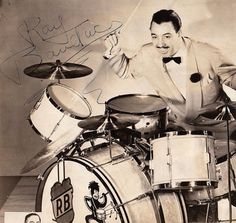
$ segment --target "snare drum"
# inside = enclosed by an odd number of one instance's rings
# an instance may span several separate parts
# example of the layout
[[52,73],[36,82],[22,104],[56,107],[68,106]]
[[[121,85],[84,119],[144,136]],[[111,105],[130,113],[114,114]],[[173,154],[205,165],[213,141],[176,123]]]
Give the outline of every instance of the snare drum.
[[158,138],[150,142],[153,152],[153,156],[150,162],[150,167],[153,171],[153,183],[154,187],[161,188],[185,189],[194,188],[199,188],[207,186],[215,186],[217,182],[215,165],[214,148],[214,138],[209,131],[185,131],[181,132],[168,132],[163,134]]
[[[142,222],[159,223],[164,222],[183,223],[186,218],[185,213],[180,207],[186,207],[180,201],[178,197],[175,193],[160,194],[160,204],[156,202],[156,195],[152,192],[150,184],[145,175],[131,157],[124,156],[124,149],[114,143],[111,148],[114,159],[111,163],[108,147],[98,150],[96,150],[88,154],[88,158],[80,157],[68,157],[63,161],[51,165],[42,176],[37,192],[36,205],[36,210],[42,213],[43,222],[47,223],[55,221],[60,222],[75,222],[98,222],[115,223]],[[159,209],[163,202],[162,218],[160,218]],[[171,201],[172,207],[168,206]],[[159,220],[165,218],[165,221]]]
[[167,119],[167,106],[163,100],[159,96],[153,95],[129,94],[125,95],[121,95],[110,99],[107,103],[107,107],[111,112],[116,113],[122,113],[140,115],[140,120],[134,127],[137,131],[141,132],[141,136],[144,138],[152,138],[156,134],[162,132],[166,129]]
[[48,141],[52,141],[56,140],[73,128],[77,128],[79,130],[78,124],[79,120],[87,118],[91,115],[91,108],[89,104],[86,99],[74,90],[66,85],[58,84],[54,84],[48,86],[44,91],[40,99],[36,104],[31,112],[29,117],[29,121],[32,127],[43,139]]

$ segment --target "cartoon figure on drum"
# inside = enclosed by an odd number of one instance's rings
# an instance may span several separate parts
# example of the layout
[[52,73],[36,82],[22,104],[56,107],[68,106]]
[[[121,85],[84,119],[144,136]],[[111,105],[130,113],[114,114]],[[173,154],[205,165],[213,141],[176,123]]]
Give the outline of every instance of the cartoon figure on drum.
[[104,208],[107,204],[107,197],[105,193],[102,193],[103,202],[98,201],[100,200],[99,191],[99,185],[97,182],[93,181],[91,183],[90,181],[88,188],[90,189],[91,197],[86,196],[84,197],[85,201],[86,204],[88,208],[92,213],[91,215],[88,215],[85,217],[86,223],[89,223],[91,219],[92,219],[99,223],[103,223],[106,217],[106,213],[105,212],[102,208]]
[[143,45],[136,55],[132,58],[128,58],[119,45],[119,36],[115,33],[108,35],[105,40],[105,44],[107,48],[104,57],[119,77],[124,78],[136,78],[145,77],[156,92],[166,103],[169,107],[171,112],[168,118],[170,122],[189,130],[196,128],[187,124],[201,122],[203,118],[198,116],[208,111],[212,112],[217,110],[217,105],[207,106],[217,102],[224,102],[228,97],[222,87],[222,83],[236,90],[236,66],[216,48],[209,44],[197,41],[191,38],[183,36],[181,30],[182,22],[180,17],[175,11],[163,9],[153,14],[150,25],[150,31],[152,42]]

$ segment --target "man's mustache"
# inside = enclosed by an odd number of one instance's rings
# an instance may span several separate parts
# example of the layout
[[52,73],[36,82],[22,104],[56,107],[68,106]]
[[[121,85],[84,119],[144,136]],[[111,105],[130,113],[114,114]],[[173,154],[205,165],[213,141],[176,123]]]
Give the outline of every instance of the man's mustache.
[[170,47],[166,46],[160,47],[157,46],[158,49],[168,49]]

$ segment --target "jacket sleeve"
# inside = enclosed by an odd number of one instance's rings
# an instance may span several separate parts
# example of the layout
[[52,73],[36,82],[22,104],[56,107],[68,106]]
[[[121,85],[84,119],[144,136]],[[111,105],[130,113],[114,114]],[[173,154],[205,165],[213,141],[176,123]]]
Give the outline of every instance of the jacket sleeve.
[[216,48],[213,52],[212,59],[213,57],[213,62],[212,66],[214,67],[215,71],[215,72],[218,76],[220,80],[221,84],[224,84],[236,90],[236,65],[235,65],[225,56],[217,49]]
[[108,57],[108,63],[117,75],[121,78],[136,78],[134,79],[141,77],[142,69],[142,50],[139,50],[134,56],[130,58],[125,55],[121,49],[118,53],[117,51],[116,54],[111,55],[109,59]]

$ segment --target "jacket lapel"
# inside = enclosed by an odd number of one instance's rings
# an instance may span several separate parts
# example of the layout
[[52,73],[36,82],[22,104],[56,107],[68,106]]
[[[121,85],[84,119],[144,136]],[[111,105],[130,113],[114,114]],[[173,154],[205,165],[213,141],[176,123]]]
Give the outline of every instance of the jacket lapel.
[[197,59],[197,53],[191,41],[192,40],[186,39],[185,41],[187,45],[187,77],[186,106],[186,120],[191,120],[195,119],[198,115],[200,108],[201,110],[202,104],[202,97],[201,80],[202,76],[199,76],[200,80],[196,80],[196,82],[192,80],[191,79],[192,75],[198,73],[201,75],[199,69]]
[[159,84],[158,83],[159,88],[159,92],[160,96],[164,99],[173,112],[173,113],[177,114],[177,116],[182,118],[185,112],[185,100],[180,92],[170,77],[170,76],[166,68],[165,63],[164,65],[161,58],[155,57],[155,64],[157,64],[159,68],[160,69],[155,69],[159,71],[157,80],[158,80]]

